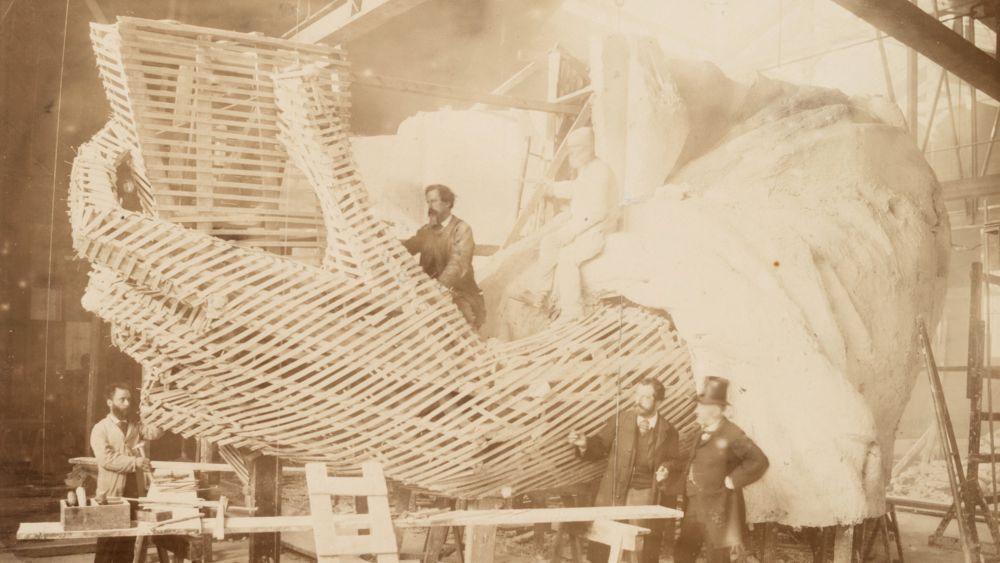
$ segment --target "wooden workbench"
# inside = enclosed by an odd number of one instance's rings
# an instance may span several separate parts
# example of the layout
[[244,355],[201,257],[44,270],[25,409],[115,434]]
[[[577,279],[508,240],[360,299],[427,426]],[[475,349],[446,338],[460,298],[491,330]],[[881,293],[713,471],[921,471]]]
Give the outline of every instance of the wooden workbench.
[[[497,526],[519,526],[544,523],[603,522],[618,520],[671,519],[683,516],[679,510],[653,505],[643,506],[591,507],[529,509],[464,510],[417,514],[407,514],[393,520],[393,525],[398,528],[451,527],[463,527],[465,531],[467,561],[491,561]],[[60,522],[21,523],[16,536],[17,540],[38,540],[169,535],[200,535],[213,528],[213,519],[204,518],[199,520],[184,521],[156,527],[148,523],[134,523],[131,529],[64,531]],[[311,516],[274,516],[270,517],[226,517],[225,522],[225,534],[241,534],[314,531]],[[346,528],[357,528],[366,518],[353,514],[332,515],[335,526]]]

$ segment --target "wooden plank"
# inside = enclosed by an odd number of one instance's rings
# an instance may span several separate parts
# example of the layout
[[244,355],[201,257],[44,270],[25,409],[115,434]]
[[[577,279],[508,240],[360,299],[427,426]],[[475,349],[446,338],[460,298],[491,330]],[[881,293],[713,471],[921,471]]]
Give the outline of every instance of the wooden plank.
[[318,44],[314,45],[292,42],[282,39],[276,39],[261,35],[255,35],[251,37],[244,33],[230,31],[184,24],[128,17],[119,17],[119,27],[124,29],[151,30],[169,35],[179,35],[187,38],[202,34],[207,34],[214,38],[222,38],[234,41],[240,44],[247,44],[265,46],[271,48],[282,48],[310,52],[334,58],[343,51],[333,46]]
[[623,549],[634,552],[641,551],[642,547],[643,536],[648,535],[651,531],[646,528],[611,520],[597,519],[589,526],[582,535],[586,539],[608,545],[612,545],[616,543]]
[[391,517],[385,478],[381,464],[374,462],[367,462],[362,465],[363,477],[362,481],[369,490],[377,490],[380,485],[382,492],[366,493],[368,513],[371,520],[370,534],[372,549],[375,554],[398,554],[398,547]]
[[1000,174],[988,174],[990,175],[978,176],[956,180],[941,182],[942,193],[945,201],[966,200],[964,199],[987,197],[1000,195]]
[[390,20],[427,1],[425,0],[361,0],[359,10],[353,0],[335,0],[329,7],[311,21],[293,29],[284,35],[292,40],[307,43],[318,43],[337,44],[351,41],[364,35]]
[[597,520],[675,519],[683,516],[682,511],[657,505],[643,505],[639,506],[621,506],[523,509],[483,510],[460,510],[423,516],[417,515],[399,518],[394,523],[400,527],[501,525],[528,525],[538,523],[577,522],[591,522]]
[[1000,101],[1000,62],[974,45],[908,0],[834,0],[839,5],[905,44],[913,48],[942,67],[995,99]]
[[497,94],[471,92],[452,87],[407,79],[403,78],[373,75],[351,74],[352,83],[359,85],[426,95],[427,96],[475,102],[491,105],[552,113],[575,115],[580,111],[580,104],[568,103],[558,103]]
[[[250,497],[247,502],[256,509],[255,514],[262,516],[276,516],[280,514],[281,494],[281,462],[279,458],[274,456],[261,456],[250,462]],[[249,546],[249,563],[280,563],[281,544],[280,539],[280,532],[264,532],[251,535]]]
[[[81,539],[101,537],[133,537],[141,535],[171,535],[198,534],[212,526],[211,518],[202,518],[200,522],[195,520],[174,523],[154,528],[152,523],[134,523],[132,528],[109,530],[97,530],[65,531],[59,521],[20,523],[16,537],[19,541],[38,540]],[[225,530],[227,534],[250,534],[266,532],[300,532],[312,530],[311,519],[307,516],[281,516],[279,517],[227,517],[225,521]],[[339,515],[338,524],[349,526],[360,524],[360,520],[354,515]]]
[[[234,472],[233,468],[229,464],[221,463],[200,463],[192,462],[160,461],[152,460],[151,465],[153,469],[158,469],[184,471],[186,470],[208,472]],[[73,457],[68,460],[70,464],[97,467],[97,461],[95,457]]]

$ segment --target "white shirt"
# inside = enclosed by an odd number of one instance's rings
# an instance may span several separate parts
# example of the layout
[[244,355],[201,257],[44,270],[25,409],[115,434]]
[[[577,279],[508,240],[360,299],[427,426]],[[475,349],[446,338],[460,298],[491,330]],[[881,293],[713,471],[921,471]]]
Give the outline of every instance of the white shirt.
[[645,417],[637,414],[636,422],[638,427],[640,419],[645,419],[648,424],[648,429],[652,430],[655,428],[658,416],[655,414],[649,417]]

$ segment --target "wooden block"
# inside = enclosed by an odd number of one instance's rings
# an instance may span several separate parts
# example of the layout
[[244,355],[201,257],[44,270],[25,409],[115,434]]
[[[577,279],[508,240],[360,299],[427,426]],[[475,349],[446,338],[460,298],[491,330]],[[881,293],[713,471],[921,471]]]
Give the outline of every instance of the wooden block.
[[621,549],[629,551],[641,551],[643,537],[649,533],[650,529],[610,520],[595,520],[591,526],[581,535],[588,540],[611,546],[619,545]]
[[172,511],[159,509],[139,509],[136,514],[136,520],[140,522],[159,522],[171,519],[173,515]]
[[69,531],[131,528],[130,507],[127,501],[121,500],[113,501],[109,499],[109,503],[105,505],[78,507],[67,507],[65,500],[60,500],[60,522],[64,530]]

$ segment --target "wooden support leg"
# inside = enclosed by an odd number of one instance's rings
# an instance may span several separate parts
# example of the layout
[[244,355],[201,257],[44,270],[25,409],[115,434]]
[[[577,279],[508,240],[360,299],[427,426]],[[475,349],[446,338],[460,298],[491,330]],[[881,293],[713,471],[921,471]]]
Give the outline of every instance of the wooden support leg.
[[886,517],[888,521],[888,528],[892,533],[894,538],[898,556],[900,563],[904,562],[903,548],[895,511],[894,506],[889,505]]
[[145,563],[146,559],[147,544],[148,536],[137,536],[135,539],[135,544],[133,554],[133,563]]
[[570,534],[568,538],[570,547],[571,559],[573,563],[583,563],[582,552],[582,543],[580,537],[574,534]]
[[[466,526],[464,537],[465,544],[464,549],[464,562],[469,563],[493,563],[497,526]],[[501,507],[501,503],[494,499],[487,499],[476,502],[476,509],[493,509]]]
[[760,539],[759,554],[761,561],[777,561],[777,525],[772,523],[763,523],[754,525],[761,528],[759,535]]
[[438,563],[440,557],[440,553],[446,541],[449,528],[443,526],[441,527],[433,527],[429,528],[425,542],[424,553],[422,563]]
[[[269,456],[260,456],[250,463],[250,502],[252,507],[256,508],[255,516],[280,516],[280,495],[281,473],[280,461],[277,457]],[[260,533],[250,535],[249,558],[250,563],[280,563],[280,533]]]
[[853,563],[855,528],[852,526],[837,526],[834,537],[833,563]]
[[496,526],[466,526],[465,540],[464,561],[468,562],[485,563],[493,563],[494,558],[496,531]]
[[623,555],[623,549],[622,542],[619,538],[617,541],[612,542],[609,546],[609,550],[608,563],[623,563],[624,560]]

